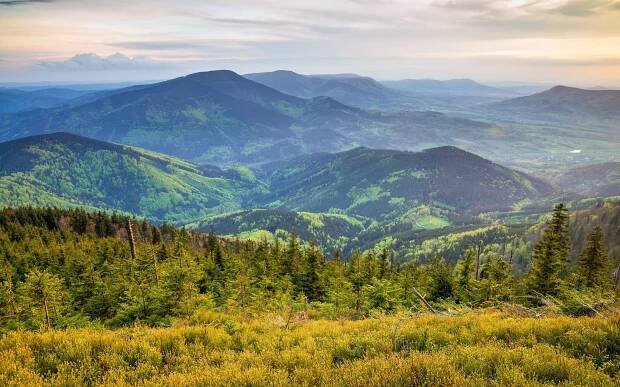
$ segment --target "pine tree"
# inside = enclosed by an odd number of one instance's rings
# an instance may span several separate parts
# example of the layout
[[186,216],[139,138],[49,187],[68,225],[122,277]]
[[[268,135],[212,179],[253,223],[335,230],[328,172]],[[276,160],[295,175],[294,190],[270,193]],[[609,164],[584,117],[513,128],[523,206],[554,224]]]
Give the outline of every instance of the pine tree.
[[474,249],[470,248],[465,251],[465,257],[458,263],[456,272],[457,281],[458,285],[461,290],[470,290],[475,271],[475,254]]
[[44,271],[34,270],[29,272],[24,283],[19,286],[20,303],[24,308],[25,315],[35,326],[39,326],[48,330],[52,329],[55,319],[61,315],[65,308],[68,296],[63,287],[62,281],[58,276]]
[[563,203],[559,203],[554,208],[552,217],[550,223],[550,228],[552,229],[555,241],[555,249],[558,255],[561,259],[563,263],[567,263],[569,258],[570,248],[570,243],[568,227],[569,227],[569,215],[568,210]]
[[453,296],[454,290],[452,272],[450,268],[443,259],[436,257],[430,262],[429,269],[429,273],[431,281],[429,292],[429,299],[434,301],[436,300],[449,298]]
[[323,299],[324,295],[324,290],[321,279],[323,264],[323,256],[313,241],[311,241],[305,253],[306,268],[306,272],[303,279],[303,285],[302,290],[309,301],[319,301]]
[[610,274],[610,262],[604,248],[603,232],[601,227],[597,226],[592,230],[588,236],[587,243],[580,255],[578,262],[578,274],[580,284],[586,287],[596,287],[605,285],[609,283],[611,279]]
[[388,275],[390,267],[390,257],[389,252],[387,247],[384,247],[381,252],[378,258],[379,260],[379,268],[378,277],[382,279],[386,277]]
[[482,296],[484,300],[499,299],[503,300],[507,299],[510,294],[512,275],[510,263],[504,259],[501,255],[494,253],[490,253],[481,273],[481,284],[480,289],[483,293]]
[[566,269],[569,250],[568,225],[568,212],[566,208],[563,204],[557,204],[554,209],[551,220],[549,221],[541,239],[536,243],[532,257],[532,266],[529,275],[530,286],[534,290],[542,294],[549,295],[557,295],[560,289],[562,282],[562,276]]

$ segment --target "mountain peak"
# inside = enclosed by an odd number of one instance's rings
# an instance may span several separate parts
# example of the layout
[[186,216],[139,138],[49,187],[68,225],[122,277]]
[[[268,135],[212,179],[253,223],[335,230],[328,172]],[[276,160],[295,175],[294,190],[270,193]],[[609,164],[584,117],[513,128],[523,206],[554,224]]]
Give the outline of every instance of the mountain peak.
[[206,78],[210,79],[227,78],[242,78],[241,76],[233,71],[224,69],[214,70],[192,73],[185,76],[182,78]]
[[577,91],[586,91],[586,90],[574,87],[563,85],[557,85],[548,90],[550,92],[556,92]]

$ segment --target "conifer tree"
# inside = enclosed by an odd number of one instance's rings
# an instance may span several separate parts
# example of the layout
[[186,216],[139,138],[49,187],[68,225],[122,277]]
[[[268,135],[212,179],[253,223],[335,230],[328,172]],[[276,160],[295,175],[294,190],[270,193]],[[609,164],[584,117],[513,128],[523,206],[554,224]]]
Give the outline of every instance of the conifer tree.
[[555,248],[563,263],[567,263],[569,258],[570,249],[569,226],[569,215],[568,210],[563,203],[559,203],[554,208],[550,224],[555,241]]
[[432,259],[429,265],[429,273],[431,281],[429,292],[429,300],[435,300],[444,299],[452,297],[454,290],[452,272],[450,268],[443,259],[436,257]]
[[291,232],[289,236],[287,241],[287,245],[284,253],[282,265],[283,274],[291,276],[294,279],[295,270],[297,265],[300,258],[301,252],[297,236],[295,232]]
[[549,295],[557,295],[560,289],[562,282],[562,275],[565,270],[567,262],[569,249],[568,228],[568,212],[565,206],[560,203],[554,209],[551,220],[549,221],[541,239],[536,243],[532,257],[532,266],[529,275],[530,286],[534,290],[542,294]]
[[323,262],[323,256],[316,246],[314,241],[311,240],[305,254],[306,268],[306,272],[303,279],[303,285],[302,289],[304,293],[309,301],[321,301],[324,295],[324,290],[321,281]]
[[609,259],[605,251],[604,246],[603,232],[601,226],[597,226],[589,233],[586,245],[580,255],[578,262],[578,274],[580,284],[586,287],[596,287],[605,285],[610,282],[610,264]]
[[379,260],[379,266],[378,277],[382,279],[386,277],[388,275],[390,267],[390,257],[389,252],[387,247],[384,247],[381,252],[378,258]]
[[36,326],[42,327],[47,330],[52,329],[55,319],[60,316],[65,308],[68,297],[63,288],[62,280],[56,275],[44,271],[34,270],[29,272],[24,283],[19,287],[20,303],[24,308],[24,312],[28,320]]
[[499,299],[503,300],[507,299],[510,293],[512,274],[510,264],[501,255],[494,253],[490,253],[481,273],[481,289],[483,293],[482,296],[484,300]]
[[475,254],[474,249],[470,248],[465,251],[465,257],[458,262],[456,273],[457,281],[458,285],[461,290],[470,290],[475,271]]

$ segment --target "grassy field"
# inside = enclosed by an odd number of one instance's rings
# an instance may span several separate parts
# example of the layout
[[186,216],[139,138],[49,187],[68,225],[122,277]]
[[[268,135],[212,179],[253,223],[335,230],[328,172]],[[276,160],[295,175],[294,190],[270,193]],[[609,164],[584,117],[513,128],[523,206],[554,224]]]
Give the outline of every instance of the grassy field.
[[169,328],[137,327],[117,330],[87,329],[45,332],[12,332],[0,338],[0,385],[227,385],[319,385],[376,386],[550,385],[614,386],[620,384],[620,315],[616,313],[592,318],[546,317],[516,317],[496,312],[484,312],[454,316],[399,316],[350,321],[309,320],[304,314],[288,318],[276,315],[250,319],[212,312],[201,311]]

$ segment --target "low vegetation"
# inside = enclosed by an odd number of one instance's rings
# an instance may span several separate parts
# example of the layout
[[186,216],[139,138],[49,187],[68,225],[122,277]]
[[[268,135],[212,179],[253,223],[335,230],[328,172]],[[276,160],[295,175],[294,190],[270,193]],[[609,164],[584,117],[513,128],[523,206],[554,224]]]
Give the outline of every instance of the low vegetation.
[[251,320],[241,317],[200,310],[171,328],[132,327],[113,331],[97,329],[77,329],[47,332],[13,332],[0,339],[0,384],[5,385],[184,385],[330,385],[357,386],[390,385],[436,386],[517,385],[614,386],[620,382],[620,321],[618,315],[592,318],[547,317],[543,318],[511,317],[499,312],[471,313],[459,316],[397,316],[351,321],[312,321],[299,316],[290,320],[277,315]]

